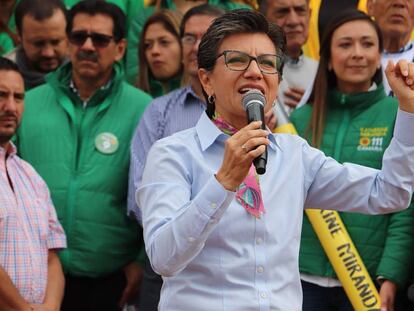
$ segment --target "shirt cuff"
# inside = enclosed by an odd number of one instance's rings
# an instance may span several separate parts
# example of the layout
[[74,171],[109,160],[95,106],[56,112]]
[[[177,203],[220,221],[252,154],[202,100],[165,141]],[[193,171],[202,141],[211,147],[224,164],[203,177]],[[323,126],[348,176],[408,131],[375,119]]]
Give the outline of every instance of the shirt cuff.
[[414,145],[414,114],[407,112],[398,109],[395,126],[394,131],[394,136],[397,140],[405,145],[410,145],[408,146]]
[[63,235],[56,235],[54,236],[49,238],[47,242],[48,249],[53,249],[58,250],[67,248],[67,246],[66,237]]
[[219,215],[223,213],[226,208],[235,197],[235,192],[229,191],[227,190],[219,183],[214,175],[212,175],[206,184],[201,192],[197,196],[194,200],[194,202],[200,211],[205,215],[210,218],[215,217],[219,217]]

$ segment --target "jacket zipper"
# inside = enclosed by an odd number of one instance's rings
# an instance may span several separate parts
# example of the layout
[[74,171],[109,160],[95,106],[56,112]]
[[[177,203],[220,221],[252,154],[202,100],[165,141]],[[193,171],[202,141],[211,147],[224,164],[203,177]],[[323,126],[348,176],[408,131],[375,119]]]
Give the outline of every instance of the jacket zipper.
[[[67,213],[67,224],[66,233],[68,237],[72,236],[73,214],[75,205],[77,190],[77,178],[79,166],[81,149],[81,132],[84,115],[86,112],[84,109],[81,114],[76,114],[75,113],[76,117],[81,116],[79,123],[75,121],[75,150],[75,160],[73,164],[73,170],[71,179],[68,190]],[[71,268],[70,252],[65,252],[65,258],[68,269],[70,272]],[[70,248],[70,245],[67,246]]]
[[[335,140],[333,158],[338,161],[340,162],[341,158],[343,143],[349,126],[350,120],[350,113],[349,109],[345,108],[344,110],[343,117],[339,126],[338,129],[337,135],[335,136]],[[341,98],[341,104],[345,104],[346,99],[346,95],[342,93]]]

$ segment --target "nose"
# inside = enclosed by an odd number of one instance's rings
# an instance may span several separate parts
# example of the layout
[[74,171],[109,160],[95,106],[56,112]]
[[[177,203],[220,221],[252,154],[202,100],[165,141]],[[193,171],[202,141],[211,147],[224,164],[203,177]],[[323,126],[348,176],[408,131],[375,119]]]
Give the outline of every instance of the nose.
[[402,8],[406,6],[411,0],[394,0],[392,3],[392,5],[393,7]]
[[50,44],[46,44],[43,48],[41,52],[41,55],[44,57],[53,57],[55,52],[53,46]]
[[13,93],[9,93],[7,97],[3,99],[5,100],[3,102],[2,109],[0,109],[4,112],[13,113],[15,113],[17,108],[16,101],[14,98]]
[[244,74],[245,78],[256,79],[254,80],[262,79],[263,77],[263,75],[260,69],[256,60],[251,60],[251,61],[248,67],[245,71]]
[[153,46],[152,46],[150,51],[151,55],[159,55],[160,53],[160,48],[158,43],[154,43]]
[[353,52],[352,56],[355,58],[359,58],[362,57],[363,53],[363,49],[361,45],[362,44],[356,43],[353,47],[352,52]]
[[198,36],[200,37],[197,37],[196,42],[193,44],[192,49],[194,53],[198,53],[199,46],[201,41],[202,36]]
[[292,26],[298,25],[299,23],[299,17],[297,13],[296,13],[294,9],[290,9],[289,14],[287,16],[287,25]]
[[83,50],[95,50],[95,47],[94,47],[92,39],[89,37],[88,36],[84,43],[81,47]]

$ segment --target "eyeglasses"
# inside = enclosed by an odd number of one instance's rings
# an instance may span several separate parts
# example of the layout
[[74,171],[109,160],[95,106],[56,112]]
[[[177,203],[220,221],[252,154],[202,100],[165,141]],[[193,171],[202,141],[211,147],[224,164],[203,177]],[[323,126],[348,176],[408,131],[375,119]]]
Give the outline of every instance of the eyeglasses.
[[224,60],[226,65],[228,69],[235,71],[244,71],[248,69],[252,60],[256,61],[257,64],[261,72],[265,74],[277,74],[281,67],[282,63],[282,59],[279,55],[271,54],[263,54],[256,57],[251,56],[245,53],[240,51],[230,50],[226,50],[217,56],[217,59],[222,56],[224,56]]
[[199,36],[192,34],[185,34],[181,39],[183,44],[186,45],[193,45],[198,41],[196,40],[201,40],[202,36],[203,35]]
[[75,45],[80,47],[84,45],[84,44],[88,38],[91,38],[93,45],[97,48],[104,48],[108,46],[111,41],[114,37],[109,35],[93,32],[89,33],[86,31],[81,30],[79,31],[74,31],[69,34],[69,42]]

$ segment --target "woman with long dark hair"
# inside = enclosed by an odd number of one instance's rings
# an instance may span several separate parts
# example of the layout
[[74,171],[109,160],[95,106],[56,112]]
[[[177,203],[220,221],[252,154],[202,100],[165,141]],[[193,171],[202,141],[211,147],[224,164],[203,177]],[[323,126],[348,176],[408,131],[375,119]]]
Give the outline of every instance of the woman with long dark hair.
[[[291,118],[300,135],[308,140],[310,144],[342,163],[349,162],[380,169],[384,152],[391,140],[398,108],[398,100],[386,96],[382,82],[381,66],[382,36],[378,27],[367,14],[355,10],[349,10],[335,16],[326,29],[321,42],[320,61],[310,102],[293,113]],[[349,213],[341,213],[341,217],[373,280],[377,282],[382,303],[388,310],[392,310],[397,286],[404,286],[411,262],[412,244],[414,240],[413,229],[414,221],[412,208],[402,212],[388,215],[372,216]],[[303,310],[353,310],[314,232],[308,219],[304,216],[300,254],[300,270],[304,296]]]
[[153,14],[146,22],[143,29],[139,47],[139,70],[137,86],[154,97],[158,97],[179,87],[180,85],[182,70],[182,50],[179,32],[180,23],[182,17],[180,13],[173,11],[164,9]]

